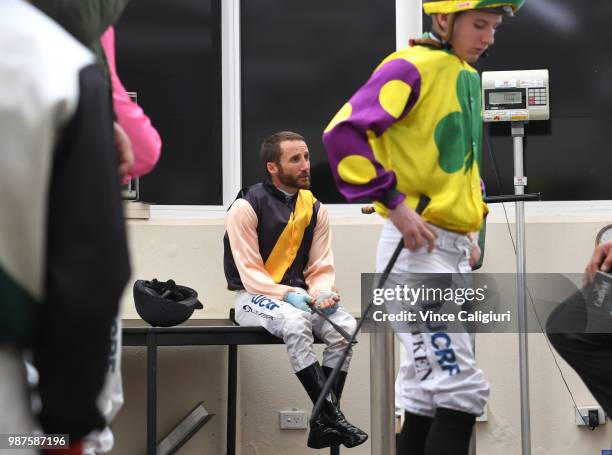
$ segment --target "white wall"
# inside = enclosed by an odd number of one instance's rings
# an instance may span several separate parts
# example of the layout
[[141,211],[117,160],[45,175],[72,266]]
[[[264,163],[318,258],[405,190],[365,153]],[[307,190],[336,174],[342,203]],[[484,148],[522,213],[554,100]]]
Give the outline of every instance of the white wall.
[[[193,315],[199,318],[227,317],[233,296],[226,290],[222,272],[222,242],[223,228],[221,220],[200,220],[160,221],[130,221],[129,226],[134,278],[174,279],[199,291],[205,308]],[[306,431],[279,431],[277,410],[289,408],[311,409],[308,399],[290,369],[283,346],[245,347],[239,349],[239,453],[243,455],[299,455],[317,452],[306,447]],[[160,348],[158,380],[158,433],[161,438],[188,411],[198,402],[203,400],[208,410],[217,415],[179,452],[180,454],[225,454],[226,388],[227,353],[224,347]],[[601,449],[610,447],[612,424],[593,431],[575,427],[572,402],[553,360],[552,355],[542,335],[530,335],[531,414],[533,454],[599,454]],[[477,336],[477,357],[492,386],[487,422],[477,424],[477,454],[515,455],[520,453],[520,420],[517,335],[488,334]],[[581,272],[592,249],[594,234],[610,220],[609,215],[569,216],[529,215],[527,226],[527,263],[529,272]],[[373,271],[375,250],[381,222],[374,216],[357,218],[331,217],[339,287],[349,310],[358,314],[360,273]],[[126,404],[113,425],[118,440],[114,454],[136,455],[144,453],[146,435],[145,428],[145,351],[141,348],[125,348],[123,363]],[[362,335],[356,350],[343,404],[347,416],[359,426],[369,430],[369,351],[367,335]],[[490,218],[484,272],[514,272],[515,259],[504,218],[497,209]],[[561,361],[563,371],[578,405],[593,404],[594,400],[573,372]],[[137,317],[130,296],[126,293],[122,315],[127,318]],[[370,454],[369,443],[350,452],[355,455]]]

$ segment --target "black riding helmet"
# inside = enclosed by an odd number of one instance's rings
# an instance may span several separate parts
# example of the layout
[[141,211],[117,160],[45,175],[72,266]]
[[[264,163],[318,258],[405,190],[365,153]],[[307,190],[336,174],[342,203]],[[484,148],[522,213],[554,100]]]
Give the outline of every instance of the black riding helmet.
[[195,309],[202,309],[204,305],[197,299],[198,295],[195,290],[185,286],[178,285],[172,280],[161,282],[154,278],[152,281],[142,280],[137,280],[134,284],[133,293],[136,309],[141,318],[153,326],[169,327],[180,324],[190,318]]

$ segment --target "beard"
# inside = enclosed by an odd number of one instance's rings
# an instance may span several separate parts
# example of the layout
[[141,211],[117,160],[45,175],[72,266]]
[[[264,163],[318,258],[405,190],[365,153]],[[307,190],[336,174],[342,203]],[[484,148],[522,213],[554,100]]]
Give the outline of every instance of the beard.
[[278,177],[279,181],[284,185],[288,187],[300,189],[310,189],[310,176],[309,172],[305,172],[297,175],[293,175],[284,172],[283,168],[279,166],[279,170]]

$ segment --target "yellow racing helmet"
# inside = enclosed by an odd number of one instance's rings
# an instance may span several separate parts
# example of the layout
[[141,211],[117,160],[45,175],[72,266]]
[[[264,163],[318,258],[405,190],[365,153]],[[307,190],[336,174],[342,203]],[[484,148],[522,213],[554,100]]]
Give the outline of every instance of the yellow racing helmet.
[[468,10],[476,10],[474,9],[486,10],[509,16],[511,16],[523,6],[525,0],[430,0],[424,2],[423,7],[425,13],[429,15],[442,13],[447,14],[457,13]]

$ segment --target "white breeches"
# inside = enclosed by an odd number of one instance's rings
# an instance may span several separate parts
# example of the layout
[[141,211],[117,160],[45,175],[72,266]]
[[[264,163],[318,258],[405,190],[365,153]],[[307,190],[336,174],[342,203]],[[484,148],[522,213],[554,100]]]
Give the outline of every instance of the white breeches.
[[[422,324],[397,323],[393,325],[396,334],[406,349],[408,355],[401,363],[396,383],[397,400],[408,412],[433,418],[436,408],[441,407],[479,415],[483,414],[489,393],[489,387],[481,370],[476,367],[473,348],[473,335],[463,332],[452,333],[443,329],[430,330]],[[453,286],[469,286],[469,258],[471,243],[467,237],[429,225],[437,235],[436,246],[430,254],[425,247],[413,252],[403,248],[391,273],[404,274],[401,278],[391,275],[384,287],[391,287],[399,284],[419,287],[423,276],[411,278],[410,274],[434,274],[453,273],[462,275],[453,275]],[[380,238],[377,253],[377,272],[382,273],[401,237],[400,233],[391,222],[387,220]]]
[[[323,365],[332,368],[340,361],[343,351],[348,343],[327,321],[315,314],[299,310],[288,303],[261,295],[248,294],[245,290],[237,293],[235,304],[235,316],[238,323],[243,326],[259,326],[263,327],[272,334],[280,338],[285,342],[290,362],[295,373],[318,361],[313,348],[314,338],[313,334],[320,338],[326,345],[323,354]],[[354,318],[340,307],[335,313],[329,316],[331,320],[352,335],[356,327],[356,322]],[[340,369],[347,372],[350,362],[351,352]]]

